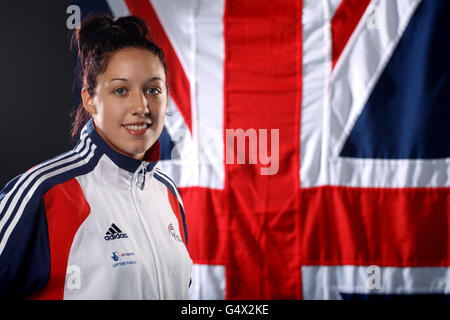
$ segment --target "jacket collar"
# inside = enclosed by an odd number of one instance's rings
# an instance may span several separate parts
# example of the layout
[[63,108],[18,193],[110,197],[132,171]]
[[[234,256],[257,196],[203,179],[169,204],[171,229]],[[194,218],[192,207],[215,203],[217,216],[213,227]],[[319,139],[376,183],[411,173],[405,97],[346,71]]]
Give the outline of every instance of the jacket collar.
[[123,169],[133,173],[140,167],[145,166],[147,171],[152,171],[158,162],[160,158],[160,144],[158,139],[149,150],[145,153],[143,161],[134,159],[119,153],[111,148],[96,131],[92,119],[89,119],[82,131],[80,137],[80,141],[84,139],[90,138],[96,146],[96,152],[100,152],[107,155],[117,166]]

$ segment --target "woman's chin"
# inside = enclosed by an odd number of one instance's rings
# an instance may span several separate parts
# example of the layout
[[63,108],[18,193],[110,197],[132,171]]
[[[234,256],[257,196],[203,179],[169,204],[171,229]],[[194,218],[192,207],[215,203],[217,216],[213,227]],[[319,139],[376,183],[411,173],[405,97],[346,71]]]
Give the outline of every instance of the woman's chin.
[[138,160],[142,160],[143,159],[146,152],[150,147],[147,148],[147,145],[142,145],[131,147],[129,146],[131,145],[126,145],[123,147],[119,145],[114,145],[110,144],[111,147],[117,152],[121,154]]
[[135,149],[131,150],[123,151],[124,154],[132,158],[139,160],[143,160],[145,154],[147,150],[148,149]]

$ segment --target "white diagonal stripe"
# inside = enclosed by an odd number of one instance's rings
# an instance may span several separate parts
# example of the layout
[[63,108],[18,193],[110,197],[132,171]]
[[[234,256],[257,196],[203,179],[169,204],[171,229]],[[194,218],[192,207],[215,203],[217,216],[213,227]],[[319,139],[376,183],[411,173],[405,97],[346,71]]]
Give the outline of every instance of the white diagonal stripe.
[[359,23],[349,40],[334,68],[331,80],[330,100],[331,112],[338,121],[332,122],[335,127],[331,132],[330,142],[331,154],[336,159],[341,151],[373,89],[394,52],[421,0],[399,0],[395,1],[383,0],[374,1],[370,3],[376,10],[378,29],[372,29],[367,26],[369,16],[375,14],[370,10],[366,10]]

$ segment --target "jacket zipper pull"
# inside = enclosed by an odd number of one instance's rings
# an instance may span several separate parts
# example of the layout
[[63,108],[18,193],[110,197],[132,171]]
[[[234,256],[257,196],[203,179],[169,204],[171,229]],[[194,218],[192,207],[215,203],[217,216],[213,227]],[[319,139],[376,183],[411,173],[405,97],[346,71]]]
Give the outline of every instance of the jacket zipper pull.
[[145,178],[147,171],[146,167],[144,167],[139,171],[138,176],[138,184],[141,190],[143,190],[145,186]]

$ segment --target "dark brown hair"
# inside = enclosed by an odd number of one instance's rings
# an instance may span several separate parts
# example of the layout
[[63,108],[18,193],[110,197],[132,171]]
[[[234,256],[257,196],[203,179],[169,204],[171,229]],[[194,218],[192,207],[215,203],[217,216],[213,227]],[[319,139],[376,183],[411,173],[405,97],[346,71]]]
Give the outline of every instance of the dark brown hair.
[[[144,21],[137,17],[133,16],[122,17],[115,19],[107,15],[94,15],[86,17],[82,22],[80,28],[75,30],[72,36],[71,46],[72,50],[77,50],[78,58],[76,73],[78,77],[77,81],[83,86],[92,97],[94,95],[98,76],[105,72],[109,61],[111,57],[116,51],[129,47],[139,48],[148,50],[155,54],[160,60],[166,73],[167,69],[163,52],[151,39],[148,28]],[[71,133],[73,139],[76,140],[83,126],[89,120],[90,116],[81,103],[76,108],[72,114],[73,119]]]

